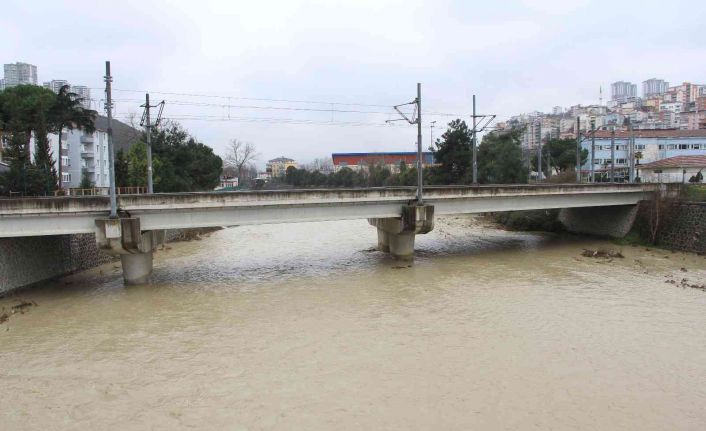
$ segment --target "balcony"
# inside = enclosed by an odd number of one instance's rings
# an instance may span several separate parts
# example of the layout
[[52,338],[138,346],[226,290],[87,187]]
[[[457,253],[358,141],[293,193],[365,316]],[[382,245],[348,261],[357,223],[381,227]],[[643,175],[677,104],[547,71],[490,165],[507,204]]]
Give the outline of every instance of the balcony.
[[88,144],[92,144],[94,143],[94,139],[92,135],[82,135],[80,138],[80,142],[83,143]]

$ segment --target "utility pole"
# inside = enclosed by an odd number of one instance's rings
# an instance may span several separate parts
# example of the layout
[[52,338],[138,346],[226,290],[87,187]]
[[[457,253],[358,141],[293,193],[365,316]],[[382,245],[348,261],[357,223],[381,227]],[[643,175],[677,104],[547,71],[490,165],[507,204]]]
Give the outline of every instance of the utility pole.
[[430,144],[433,144],[433,131],[436,121],[431,121],[430,124]]
[[[418,183],[417,188],[417,205],[423,205],[423,174],[422,170],[423,166],[422,135],[421,104],[421,83],[417,83],[417,97],[411,102],[393,106],[393,107],[402,118],[393,120],[386,120],[387,123],[395,121],[406,121],[410,124],[417,124],[417,179]],[[402,106],[406,106],[409,105],[414,105],[414,111],[410,117],[399,109]]]
[[478,184],[477,171],[477,126],[476,103],[476,98],[475,93],[472,98],[472,111],[473,119],[472,152],[472,178],[473,184]]
[[635,176],[635,165],[634,142],[634,130],[632,122],[628,122],[628,127],[629,132],[628,145],[629,170],[629,181],[630,183],[634,182]]
[[576,116],[576,182],[579,183],[581,182],[581,129],[580,131],[581,125],[581,118]]
[[150,108],[149,93],[146,93],[145,97],[145,112],[146,122],[145,127],[147,146],[147,190],[149,194],[153,194],[153,173],[152,158],[151,137]]
[[542,176],[542,144],[541,139],[539,139],[537,145],[537,183],[541,182]]
[[591,145],[591,155],[590,176],[590,182],[595,184],[595,162],[594,164],[595,156],[595,120],[593,117],[591,120],[591,140],[592,138]]
[[417,201],[418,206],[423,204],[422,194],[423,196],[423,175],[422,168],[423,164],[422,137],[422,128],[421,105],[421,83],[417,83],[417,96],[416,100],[417,108],[417,117],[416,119],[418,131],[418,172],[417,170],[418,178]]
[[550,148],[549,143],[551,139],[551,134],[547,134],[547,142],[545,148],[547,148],[546,162],[547,172],[547,179],[548,181],[551,177],[552,173],[551,172],[551,159]]
[[614,169],[615,163],[615,126],[614,124],[611,128],[611,164],[610,177],[611,183],[615,183],[615,173]]
[[[145,128],[147,147],[147,190],[149,194],[153,194],[153,170],[152,159],[151,136],[151,128],[158,125],[160,121],[165,102],[163,101],[156,105],[150,105],[149,93],[146,93],[145,98],[145,104],[140,106],[145,108],[141,123]],[[150,107],[160,107],[157,119],[154,125],[151,124]]]
[[109,167],[110,200],[110,218],[117,218],[117,204],[115,183],[114,153],[112,123],[112,88],[111,90],[112,79],[110,67],[110,61],[106,61],[105,64],[106,74],[104,78],[105,80],[106,103],[105,108],[107,112],[107,127]]

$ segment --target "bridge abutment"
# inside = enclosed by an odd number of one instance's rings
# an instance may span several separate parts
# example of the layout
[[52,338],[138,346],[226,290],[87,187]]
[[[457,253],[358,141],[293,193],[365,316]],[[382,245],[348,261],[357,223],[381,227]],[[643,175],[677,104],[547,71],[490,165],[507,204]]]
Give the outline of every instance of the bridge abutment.
[[573,208],[564,208],[560,210],[558,219],[566,229],[570,232],[601,236],[606,236],[616,238],[622,238],[630,231],[636,218],[638,209],[638,205],[620,205],[616,206],[581,207]]
[[148,231],[141,231],[139,218],[120,218],[118,219],[99,219],[95,221],[96,231],[96,240],[98,248],[110,254],[120,256],[122,265],[124,282],[128,285],[149,283],[151,277],[153,264],[153,253],[156,247],[164,242],[164,230]]
[[405,205],[402,210],[402,216],[398,218],[374,218],[368,219],[369,224],[377,228],[378,242],[378,248],[382,251],[388,252],[396,258],[402,260],[412,260],[414,256],[414,243],[416,234],[424,234],[429,232],[433,229],[434,211],[434,207],[430,205]]

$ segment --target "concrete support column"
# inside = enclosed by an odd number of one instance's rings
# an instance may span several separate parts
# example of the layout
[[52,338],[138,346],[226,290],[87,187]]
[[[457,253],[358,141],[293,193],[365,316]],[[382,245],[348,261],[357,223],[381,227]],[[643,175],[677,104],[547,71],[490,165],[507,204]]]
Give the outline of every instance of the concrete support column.
[[381,251],[386,252],[390,252],[389,238],[389,234],[384,230],[380,228],[377,228],[378,242],[378,249]]
[[149,283],[151,277],[153,265],[153,252],[150,251],[145,253],[123,254],[120,255],[123,272],[124,281],[126,285],[146,284]]
[[114,219],[102,219],[96,220],[96,239],[99,249],[103,250],[112,255],[120,256],[123,270],[124,281],[126,285],[143,284],[150,282],[153,265],[153,251],[160,244],[164,242],[164,231],[141,231],[139,218],[118,218]]
[[378,242],[378,248],[382,251],[388,252],[398,259],[405,260],[412,260],[414,256],[414,243],[416,234],[423,234],[427,233],[433,229],[433,224],[434,208],[430,205],[407,205],[402,208],[401,217],[397,218],[390,218],[368,219],[369,223],[377,228]]
[[414,249],[415,233],[411,232],[405,232],[401,233],[395,234],[390,233],[388,237],[389,239],[389,251],[391,255],[397,259],[402,260],[410,261],[414,259]]

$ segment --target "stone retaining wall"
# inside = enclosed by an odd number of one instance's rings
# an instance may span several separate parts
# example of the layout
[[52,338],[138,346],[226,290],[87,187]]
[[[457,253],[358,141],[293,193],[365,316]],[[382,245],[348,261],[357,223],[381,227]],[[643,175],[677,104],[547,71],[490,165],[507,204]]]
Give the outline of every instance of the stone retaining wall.
[[706,202],[678,202],[673,205],[663,227],[657,237],[657,243],[662,246],[672,249],[700,253],[706,253]]

